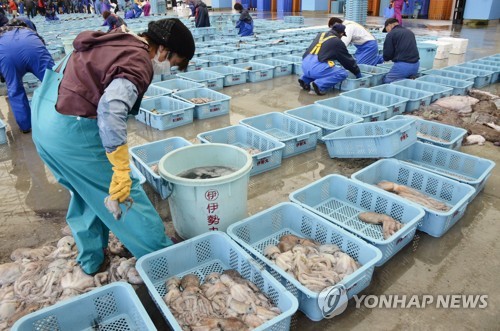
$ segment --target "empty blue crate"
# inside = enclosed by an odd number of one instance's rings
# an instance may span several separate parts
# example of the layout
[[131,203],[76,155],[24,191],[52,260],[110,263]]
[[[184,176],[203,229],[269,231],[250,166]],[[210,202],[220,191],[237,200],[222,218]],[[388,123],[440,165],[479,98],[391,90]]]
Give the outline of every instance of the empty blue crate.
[[234,58],[234,63],[237,64],[252,61],[254,60],[255,56],[251,55],[244,51],[234,51],[236,52],[225,53],[225,55]]
[[369,75],[371,74],[361,73],[362,77],[358,78],[357,78],[350,72],[348,72],[348,76],[345,80],[340,83],[340,85],[339,89],[343,91],[349,91],[364,87],[368,87],[370,86],[371,78],[373,76]]
[[417,135],[417,139],[423,142],[450,149],[459,150],[462,145],[462,141],[467,132],[465,129],[432,121],[426,120],[411,116],[396,116],[391,119],[398,120],[411,118],[416,121]]
[[2,144],[6,144],[7,142],[7,137],[6,132],[7,126],[0,118],[0,145]]
[[269,135],[284,143],[285,147],[283,154],[283,158],[291,157],[292,156],[315,149],[317,145],[317,140],[320,135],[320,128],[300,120],[299,119],[276,112],[272,112],[266,114],[252,117],[241,120],[240,123]]
[[[407,186],[448,206],[450,209],[446,211],[442,211],[422,206],[426,213],[423,222],[419,225],[418,229],[434,237],[440,237],[450,229],[464,214],[467,206],[476,190],[471,186],[443,176],[428,171],[421,168],[399,160],[393,159],[380,160],[369,166],[353,174],[351,178],[374,186],[383,181],[389,181],[401,185]],[[377,190],[383,190],[377,187]]]
[[390,69],[364,64],[357,64],[360,69],[362,73],[367,73],[365,74],[371,75],[370,82],[370,86],[375,86],[383,84],[383,80],[385,76],[389,71]]
[[148,88],[143,97],[144,100],[149,98],[161,96],[166,96],[171,94],[173,92],[170,90],[156,85],[156,83],[152,83]]
[[[493,66],[485,64],[469,62],[467,62],[462,64],[456,65],[459,67],[463,67],[475,69],[482,71],[486,74],[486,72],[490,71],[492,72],[490,84],[495,83],[497,82],[499,77],[500,67],[498,66]],[[480,72],[475,72],[479,75]]]
[[202,84],[206,87],[214,90],[218,90],[223,89],[224,76],[216,73],[204,70],[197,70],[197,71],[182,73],[177,74],[178,77],[184,79],[192,81],[198,83]]
[[189,72],[190,71],[200,70],[204,68],[208,68],[209,64],[209,61],[201,59],[199,58],[201,57],[199,57],[191,59],[188,65],[186,70]]
[[422,106],[426,106],[430,105],[433,93],[419,90],[399,85],[391,84],[387,84],[374,87],[371,89],[406,98],[408,99],[404,112],[410,112],[418,110]]
[[246,70],[234,67],[226,66],[214,66],[205,70],[211,71],[224,76],[224,87],[242,84],[247,82],[248,70]]
[[190,142],[181,137],[173,137],[133,147],[132,146],[129,150],[134,163],[141,173],[145,176],[147,181],[161,197],[162,199],[166,199],[170,194],[172,189],[172,185],[151,168],[157,166],[160,159],[168,153],[179,148],[191,145]]
[[431,103],[441,98],[451,96],[453,93],[453,88],[448,86],[427,82],[408,79],[397,81],[390,84],[403,86],[432,93],[434,94],[431,98]]
[[475,193],[472,197],[472,199],[483,189],[495,165],[493,161],[481,158],[468,154],[420,142],[417,142],[393,157],[396,159],[404,161],[433,172],[469,185],[475,188]]
[[239,63],[230,66],[246,70],[248,70],[248,81],[253,83],[254,82],[258,82],[273,79],[274,77],[274,67],[260,63],[252,62],[247,62],[243,63]]
[[98,288],[89,292],[58,303],[52,306],[44,308],[21,318],[13,325],[12,330],[18,331],[47,330],[156,330],[154,325],[138,297],[131,285],[123,282],[115,282]]
[[[229,114],[230,108],[230,101],[231,97],[221,93],[205,88],[201,88],[199,89],[195,89],[178,92],[173,94],[173,96],[187,102],[194,104],[195,108],[194,113],[194,118],[203,119],[222,115]],[[212,100],[202,104],[197,104],[192,101],[193,98],[204,98]]]
[[323,138],[331,158],[370,158],[391,157],[414,143],[417,139],[415,121],[410,119],[405,120],[387,121],[353,124],[328,135]]
[[274,77],[279,77],[284,76],[291,75],[293,70],[293,63],[288,62],[286,61],[278,60],[273,58],[269,58],[269,59],[256,60],[253,62],[258,63],[259,63],[271,66],[274,68]]
[[287,48],[283,48],[278,46],[272,46],[267,48],[266,47],[266,51],[271,52],[273,57],[285,55],[291,55],[291,50]]
[[298,74],[302,75],[302,58],[301,56],[291,55],[286,55],[282,56],[274,57],[273,59],[289,62],[292,64],[292,73],[298,75]]
[[292,234],[304,238],[315,240],[322,244],[334,244],[359,263],[361,267],[353,273],[345,277],[340,283],[344,285],[347,290],[348,299],[361,292],[370,284],[375,266],[380,260],[382,256],[381,252],[376,248],[341,228],[327,221],[296,204],[285,202],[274,206],[245,219],[230,226],[227,231],[229,235],[234,240],[253,256],[262,263],[264,267],[290,291],[299,300],[299,308],[310,320],[319,321],[324,318],[322,311],[318,303],[319,293],[312,291],[303,285],[291,275],[279,267],[272,261],[265,257],[264,252],[265,248],[270,245],[278,245],[280,238],[284,235]]
[[41,83],[40,81],[34,74],[30,73],[26,73],[23,78],[23,84],[27,93],[32,93]]
[[291,23],[300,25],[304,24],[304,17],[302,16],[284,16],[283,18],[285,23]]
[[166,89],[171,91],[171,93],[175,93],[184,90],[192,89],[197,88],[202,88],[205,86],[202,84],[187,80],[179,78],[175,78],[170,80],[154,83],[151,85],[157,87]]
[[279,167],[281,164],[283,151],[286,146],[277,140],[260,132],[243,125],[236,125],[198,134],[198,139],[204,143],[221,143],[233,145],[241,148],[247,151],[252,155],[253,161],[253,166],[250,174],[254,175]]
[[363,118],[365,123],[366,122],[382,121],[386,119],[387,112],[387,108],[383,106],[378,105],[368,102],[339,95],[339,96],[331,98],[321,100],[314,102],[317,104],[354,114]]
[[192,104],[167,96],[162,96],[154,98],[146,99],[141,102],[141,106],[139,112],[135,118],[139,121],[159,130],[167,130],[176,127],[188,124],[193,122],[193,115],[194,107]]
[[341,129],[350,124],[359,123],[364,122],[363,118],[350,113],[345,112],[317,104],[313,104],[305,106],[285,111],[285,114],[292,116],[318,127],[321,129],[318,139],[323,142],[323,137],[329,134]]
[[432,83],[432,84],[448,86],[453,88],[452,95],[465,95],[471,90],[474,83],[473,81],[467,81],[455,79],[447,77],[432,75],[425,75],[416,79],[418,81],[422,81]]
[[249,49],[245,50],[246,53],[251,55],[255,57],[253,58],[256,60],[262,59],[269,58],[273,57],[273,53],[262,49]]
[[[372,186],[349,179],[340,175],[329,175],[289,194],[290,200],[320,216],[330,222],[343,228],[378,248],[382,252],[382,257],[374,266],[380,266],[385,263],[413,239],[419,223],[423,220],[425,213],[423,209],[392,194],[378,190]],[[390,216],[404,225],[404,227],[388,238],[384,238],[382,226],[363,222],[359,219],[358,215],[364,212],[374,212]]]
[[424,75],[433,75],[442,76],[455,79],[470,81],[474,81],[474,80],[476,76],[464,73],[457,72],[453,71],[438,69],[430,69],[432,70],[427,70],[422,73]]
[[178,331],[185,330],[179,324],[163,299],[167,292],[165,283],[170,278],[175,276],[180,278],[188,274],[194,274],[200,278],[202,284],[206,276],[214,272],[221,273],[226,270],[233,269],[239,272],[242,277],[252,282],[270,299],[272,303],[280,309],[281,314],[261,325],[257,330],[290,330],[291,318],[298,308],[297,299],[290,293],[268,272],[262,269],[254,259],[224,233],[220,232],[210,232],[158,251],[143,256],[137,262],[136,267],[146,286],[151,297],[167,322],[173,330]]
[[234,59],[233,58],[221,55],[206,55],[208,56],[199,57],[199,59],[204,60],[209,62],[209,67],[225,65],[225,66],[230,65],[234,63]]
[[449,67],[446,67],[442,69],[444,70],[451,71],[473,75],[475,76],[474,80],[473,85],[476,88],[480,88],[485,86],[491,84],[492,76],[494,73],[491,71],[487,70],[483,70],[477,69],[458,66],[453,66]]
[[372,89],[364,88],[359,88],[352,91],[342,93],[343,96],[352,98],[360,100],[382,106],[386,107],[387,109],[386,119],[404,112],[406,108],[406,105],[409,100],[406,98],[386,93]]

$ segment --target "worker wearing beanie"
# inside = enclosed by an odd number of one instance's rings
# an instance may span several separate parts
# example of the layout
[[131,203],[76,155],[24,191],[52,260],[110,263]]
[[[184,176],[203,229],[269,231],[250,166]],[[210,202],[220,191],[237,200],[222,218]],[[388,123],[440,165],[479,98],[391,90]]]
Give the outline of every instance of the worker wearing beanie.
[[[173,244],[166,235],[162,221],[137,180],[130,177],[130,161],[127,140],[127,115],[137,114],[142,98],[153,78],[153,74],[167,73],[170,66],[177,66],[184,71],[195,50],[194,40],[188,28],[178,19],[165,19],[149,23],[148,30],[140,36],[132,34],[123,26],[108,33],[97,31],[84,31],[77,36],[73,43],[74,52],[66,57],[55,71],[48,70],[40,88],[36,90],[32,102],[33,138],[38,152],[59,183],[70,191],[71,199],[67,215],[67,220],[78,247],[79,254],[77,260],[86,274],[95,274],[106,264],[105,251],[110,229],[136,258]],[[104,204],[105,198],[109,204],[117,206],[124,212],[118,222]]]
[[[298,81],[301,87],[305,90],[309,91],[311,85],[317,95],[324,95],[327,90],[334,88],[336,84],[345,80],[348,76],[346,69],[352,72],[358,78],[362,76],[360,70],[352,56],[349,54],[345,45],[341,39],[345,34],[345,26],[341,24],[335,24],[330,31],[318,34],[304,54],[302,62],[303,75]],[[338,61],[342,67],[336,65],[334,61]]]
[[328,25],[331,29],[334,24],[342,24],[346,26],[345,32],[345,36],[342,37],[342,40],[347,47],[351,43],[357,48],[354,57],[358,64],[366,64],[375,66],[384,62],[382,56],[378,55],[378,43],[371,33],[366,30],[366,28],[353,21],[342,20],[341,18],[333,17],[329,19]]

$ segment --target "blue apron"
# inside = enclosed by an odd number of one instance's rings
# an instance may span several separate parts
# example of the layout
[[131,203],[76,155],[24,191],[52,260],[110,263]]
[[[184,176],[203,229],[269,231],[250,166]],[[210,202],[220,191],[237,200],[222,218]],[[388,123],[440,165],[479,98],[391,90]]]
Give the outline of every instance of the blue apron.
[[361,45],[355,45],[356,49],[354,56],[356,60],[357,64],[365,64],[375,66],[384,62],[383,57],[378,54],[378,45],[376,40],[370,40]]
[[132,177],[132,187],[130,197],[135,201],[132,207],[127,213],[122,205],[123,214],[120,221],[116,221],[104,205],[104,199],[108,195],[109,185],[113,174],[112,166],[108,160],[100,137],[96,119],[92,119],[61,114],[54,109],[58,98],[58,89],[70,54],[63,60],[59,72],[47,70],[41,85],[35,92],[32,101],[32,137],[38,152],[59,183],[70,191],[71,198],[67,214],[67,221],[77,244],[79,253],[77,259],[83,270],[88,274],[96,272],[104,260],[104,251],[108,243],[109,229],[113,232],[125,246],[136,258],[171,245],[171,241],[165,234],[164,224],[137,180]]

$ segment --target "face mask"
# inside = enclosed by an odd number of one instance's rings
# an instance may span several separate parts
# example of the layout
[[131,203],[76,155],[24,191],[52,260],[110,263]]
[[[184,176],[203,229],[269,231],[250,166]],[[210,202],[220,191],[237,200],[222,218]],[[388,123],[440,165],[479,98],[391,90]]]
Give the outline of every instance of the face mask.
[[159,56],[161,51],[160,47],[152,61],[153,68],[154,72],[155,75],[166,74],[170,74],[170,62],[168,59],[168,55],[163,62],[159,62]]

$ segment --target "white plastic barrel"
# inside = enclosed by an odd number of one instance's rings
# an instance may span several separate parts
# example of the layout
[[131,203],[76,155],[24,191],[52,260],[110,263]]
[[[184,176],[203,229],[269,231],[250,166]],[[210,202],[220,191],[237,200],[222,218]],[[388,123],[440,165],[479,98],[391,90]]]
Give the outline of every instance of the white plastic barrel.
[[[247,205],[248,183],[252,166],[252,156],[243,149],[231,145],[211,143],[210,144],[192,145],[177,149],[164,156],[159,163],[159,171],[161,176],[173,185],[172,192],[168,200],[174,227],[178,235],[184,239],[188,239],[209,231],[226,231],[228,226],[247,217]],[[216,178],[206,179],[190,179],[176,176],[184,171],[200,167],[209,167],[211,166],[222,166],[236,169],[236,171],[227,175]]]

